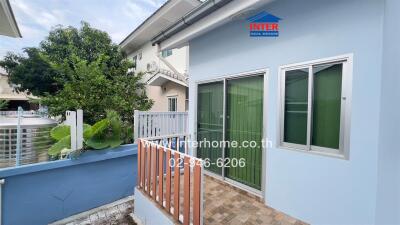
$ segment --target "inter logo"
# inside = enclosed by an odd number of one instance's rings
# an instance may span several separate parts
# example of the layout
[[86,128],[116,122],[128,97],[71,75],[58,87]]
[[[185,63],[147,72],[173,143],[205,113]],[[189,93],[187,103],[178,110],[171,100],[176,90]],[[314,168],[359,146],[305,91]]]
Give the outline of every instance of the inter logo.
[[248,22],[250,22],[249,26],[250,36],[253,37],[278,37],[279,35],[279,20],[281,20],[282,19],[275,16],[264,11],[259,13],[258,14],[247,19]]

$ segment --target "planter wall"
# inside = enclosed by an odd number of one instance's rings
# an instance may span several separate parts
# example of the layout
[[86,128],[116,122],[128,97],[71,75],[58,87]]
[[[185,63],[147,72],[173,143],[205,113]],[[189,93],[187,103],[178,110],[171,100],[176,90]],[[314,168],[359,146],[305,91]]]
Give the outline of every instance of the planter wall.
[[132,144],[118,147],[119,148],[97,151],[89,151],[84,153],[77,159],[72,159],[49,162],[23,166],[16,168],[9,168],[0,170],[0,179],[4,179],[5,182],[2,187],[2,225],[44,225],[70,216],[117,200],[133,194],[136,183],[137,154],[137,146]]

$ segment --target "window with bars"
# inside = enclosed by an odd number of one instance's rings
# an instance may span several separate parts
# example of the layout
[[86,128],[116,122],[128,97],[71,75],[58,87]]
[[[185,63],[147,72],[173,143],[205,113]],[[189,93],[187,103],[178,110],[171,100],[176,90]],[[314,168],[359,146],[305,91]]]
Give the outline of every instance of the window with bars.
[[172,112],[176,112],[177,110],[177,97],[175,96],[171,96],[173,97],[168,97],[168,111]]

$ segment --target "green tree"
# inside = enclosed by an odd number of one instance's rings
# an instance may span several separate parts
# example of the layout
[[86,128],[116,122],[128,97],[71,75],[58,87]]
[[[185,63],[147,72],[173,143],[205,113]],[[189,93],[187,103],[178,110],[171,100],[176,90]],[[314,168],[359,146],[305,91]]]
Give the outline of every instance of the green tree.
[[[42,98],[42,104],[48,106],[50,115],[63,115],[66,110],[84,109],[84,114],[85,122],[92,124],[104,118],[108,109],[112,109],[116,111],[126,123],[133,124],[133,109],[143,110],[147,110],[152,106],[152,101],[147,98],[144,84],[140,82],[141,74],[136,75],[127,72],[112,77],[112,79],[108,79],[102,72],[102,56],[97,61],[87,64],[87,62],[76,57],[74,64],[75,68],[71,70],[66,64],[59,65],[59,70],[69,74],[75,74],[69,82],[64,85],[64,88],[55,94],[46,96]],[[122,66],[129,68],[131,65],[127,60]]]
[[63,84],[55,80],[62,74],[57,74],[57,71],[52,68],[50,63],[47,59],[45,54],[41,50],[37,48],[27,48],[23,50],[27,56],[26,57],[12,53],[8,53],[2,61],[0,61],[0,66],[5,68],[9,76],[9,84],[20,84],[14,88],[18,92],[22,92],[27,91],[33,95],[40,96],[47,92],[48,93],[54,93],[62,88]]
[[133,113],[135,109],[142,110],[147,110],[154,104],[146,95],[144,84],[140,82],[142,75],[129,72],[133,65],[116,44],[113,44],[107,33],[90,27],[88,23],[82,22],[81,28],[67,27],[58,26],[51,31],[48,37],[41,42],[38,48],[25,48],[26,56],[9,53],[0,64],[5,68],[9,75],[11,83],[19,84],[18,91],[27,91],[41,98],[41,104],[48,106],[50,115],[63,116],[67,110],[83,109],[85,122],[91,124],[105,118],[107,110],[115,110],[121,118],[124,127],[131,127],[133,123]]
[[76,58],[84,60],[89,64],[96,61],[101,57],[101,70],[107,79],[113,79],[113,77],[126,72],[126,67],[122,65],[126,62],[126,57],[117,44],[112,43],[111,39],[107,33],[93,28],[87,22],[82,22],[80,29],[73,27],[64,27],[60,25],[51,30],[47,38],[40,43],[39,47],[28,48],[24,49],[25,55],[19,55],[12,53],[8,53],[4,59],[0,62],[0,66],[4,67],[9,75],[9,83],[21,85],[16,91],[27,91],[37,96],[42,96],[56,93],[63,88],[64,84],[72,80],[74,75],[73,73],[65,73],[65,70],[59,70],[60,65],[67,66],[72,70],[75,66]]

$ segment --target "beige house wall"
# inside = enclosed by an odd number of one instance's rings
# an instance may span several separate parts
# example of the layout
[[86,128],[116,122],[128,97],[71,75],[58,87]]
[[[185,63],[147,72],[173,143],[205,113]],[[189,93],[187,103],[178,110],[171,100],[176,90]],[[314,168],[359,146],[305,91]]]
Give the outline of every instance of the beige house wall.
[[150,98],[154,100],[154,104],[150,111],[161,112],[169,111],[168,110],[168,97],[177,97],[177,111],[180,112],[184,112],[185,110],[185,103],[186,99],[185,95],[186,91],[186,87],[180,85],[173,82],[167,82],[165,85],[161,86],[147,86],[147,93],[149,97]]
[[[153,100],[154,100],[154,104],[150,111],[156,111],[163,112],[168,111],[168,97],[177,96],[177,111],[181,112],[186,111],[186,87],[176,83],[170,81],[161,86],[153,86],[147,85],[146,89],[148,97]],[[138,50],[128,55],[128,58],[132,60],[137,55],[136,68],[135,73],[143,72],[144,74],[142,82],[146,82],[153,76],[152,72],[147,70],[149,64],[155,64],[159,68],[167,70],[173,72],[171,68],[162,61],[158,56],[159,52],[158,51],[157,46],[153,46],[150,42],[143,46]],[[163,58],[174,67],[173,68],[183,75],[187,73],[188,60],[187,56],[188,50],[187,46],[181,48],[172,50],[172,55]],[[139,55],[141,55],[141,60],[139,56]]]
[[24,93],[17,93],[13,88],[8,82],[8,77],[6,74],[2,74],[1,71],[0,72],[0,99],[5,100],[29,100],[29,96],[31,98],[35,98],[34,96],[28,95]]

